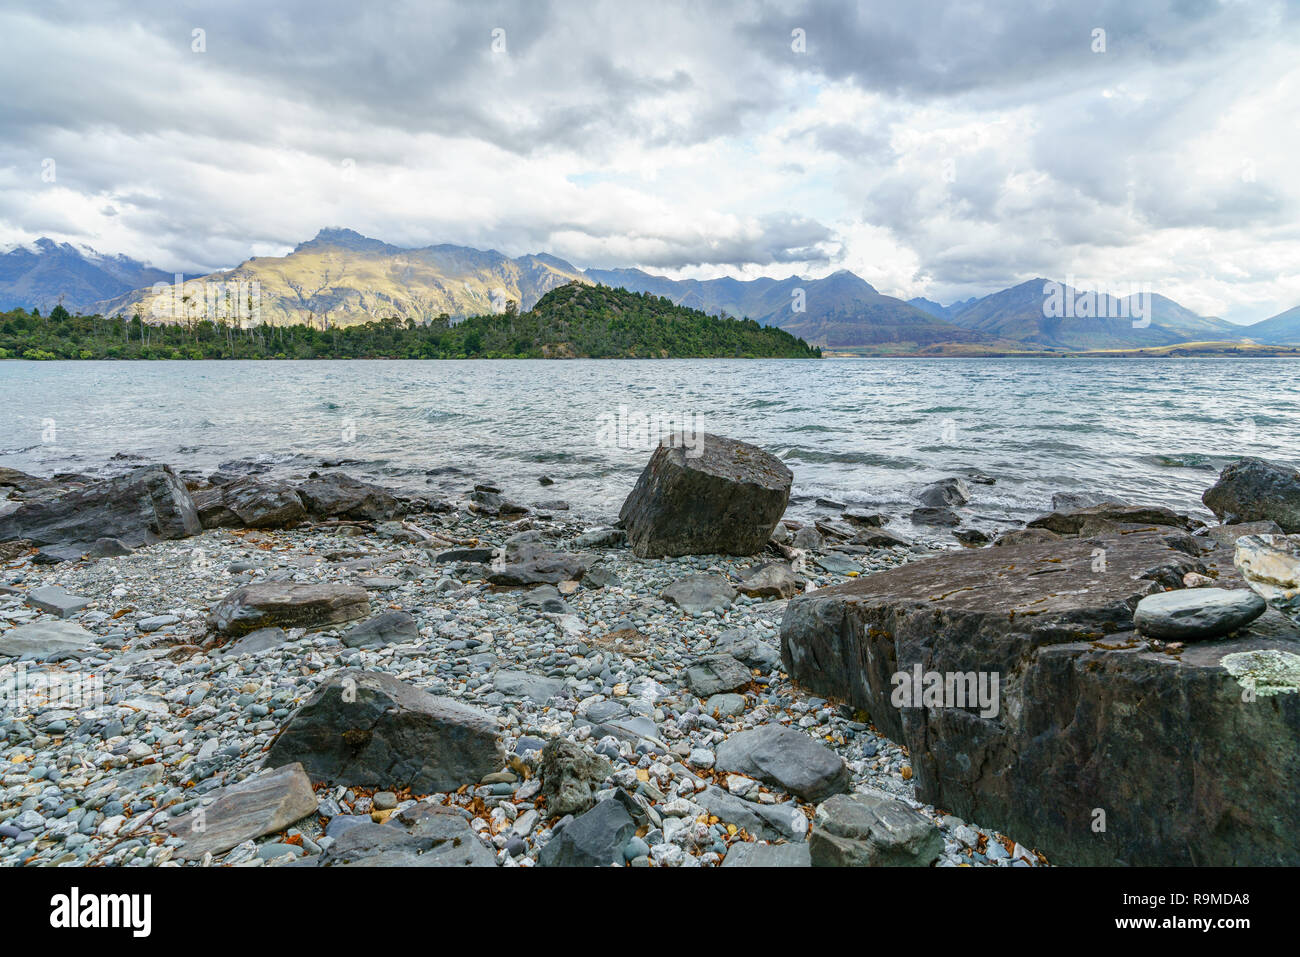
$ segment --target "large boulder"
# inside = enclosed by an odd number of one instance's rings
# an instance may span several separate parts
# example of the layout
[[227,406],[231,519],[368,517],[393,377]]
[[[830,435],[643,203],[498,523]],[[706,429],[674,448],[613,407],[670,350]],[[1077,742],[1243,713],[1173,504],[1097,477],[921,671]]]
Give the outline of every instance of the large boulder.
[[1256,458],[1242,458],[1225,468],[1216,483],[1202,495],[1202,502],[1225,524],[1273,520],[1287,533],[1300,533],[1300,472],[1292,468]]
[[292,525],[307,519],[307,511],[298,493],[288,485],[249,478],[242,478],[226,484],[194,492],[193,497],[200,520],[204,528],[230,527],[275,528]]
[[[867,711],[878,729],[910,750],[919,798],[963,818],[996,827],[1062,864],[1210,865],[1300,864],[1300,751],[1300,693],[1258,696],[1222,662],[1248,652],[1300,653],[1300,631],[1278,615],[1266,615],[1228,640],[1200,642],[1182,649],[1156,649],[1134,631],[1133,608],[1148,594],[1179,587],[1186,572],[1212,572],[1189,535],[1172,530],[965,551],[913,563],[791,600],[782,623],[782,653],[787,673],[804,687]],[[1225,586],[1235,581],[1231,566],[1216,570]]]
[[271,627],[319,629],[364,617],[370,613],[369,598],[364,588],[336,583],[304,584],[281,582],[263,582],[241,586],[230,593],[209,611],[208,626],[218,633],[236,637],[261,629]]
[[203,530],[190,494],[181,479],[168,466],[149,466],[52,497],[28,502],[0,519],[0,540],[27,539],[38,545],[71,545],[88,547],[98,539],[106,537],[118,539],[130,547],[195,535]]
[[376,521],[384,521],[400,517],[406,513],[406,507],[388,491],[378,486],[364,482],[342,473],[314,474],[296,489],[312,518]]
[[330,679],[293,715],[274,742],[267,757],[268,767],[300,762],[312,779],[334,785],[367,787],[408,788],[417,794],[450,791],[475,782],[503,766],[503,751],[497,736],[497,722],[491,715],[448,698],[436,697],[384,673],[344,670]]
[[488,579],[492,584],[505,586],[520,587],[580,580],[586,572],[586,565],[580,556],[569,552],[548,551],[532,544],[516,548],[493,570]]
[[539,865],[550,867],[598,867],[623,864],[624,859],[624,847],[637,831],[635,822],[623,804],[615,798],[608,798],[569,822],[543,847],[539,856]]
[[622,507],[620,518],[633,552],[641,558],[695,554],[756,554],[764,548],[788,502],[792,480],[792,472],[774,456],[750,444],[706,433],[697,450],[666,440],[655,452]]

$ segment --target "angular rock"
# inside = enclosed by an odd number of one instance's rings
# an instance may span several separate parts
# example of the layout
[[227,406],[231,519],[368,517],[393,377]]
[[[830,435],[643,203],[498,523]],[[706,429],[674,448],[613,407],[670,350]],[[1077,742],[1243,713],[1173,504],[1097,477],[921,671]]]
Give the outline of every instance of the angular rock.
[[766,674],[781,666],[780,653],[778,649],[753,635],[734,629],[721,635],[715,647],[716,653],[728,655],[740,661],[750,668],[757,668]]
[[742,799],[723,790],[715,785],[710,785],[692,798],[696,803],[725,823],[732,824],[761,840],[786,840],[803,843],[808,832],[808,820],[798,807],[790,803],[766,805]]
[[182,860],[199,860],[207,853],[221,855],[242,843],[283,829],[317,811],[317,801],[310,780],[300,764],[291,764],[274,770],[263,772],[220,791],[213,803],[168,823],[167,831],[185,840],[175,855]]
[[562,738],[553,738],[544,746],[540,765],[541,791],[546,800],[548,813],[552,815],[577,814],[592,808],[595,803],[595,793],[603,787],[603,783],[612,771],[611,765],[603,758],[587,751],[579,745]]
[[363,588],[335,583],[305,584],[278,582],[265,582],[241,586],[230,593],[209,611],[208,626],[219,633],[235,636],[273,626],[318,629],[364,617],[370,612],[369,598]]
[[804,526],[796,531],[793,536],[792,543],[793,547],[800,550],[818,552],[824,547],[823,535],[813,526]]
[[923,506],[915,509],[910,513],[910,519],[913,524],[918,525],[944,526],[949,527],[960,525],[961,517],[952,508],[941,506]]
[[754,679],[748,668],[736,659],[726,655],[712,655],[697,660],[687,667],[685,675],[686,683],[693,693],[700,697],[707,697],[717,694],[736,690],[750,683]]
[[926,486],[918,492],[917,499],[923,506],[940,507],[959,506],[967,504],[970,500],[970,490],[962,479],[955,477],[948,477]]
[[217,649],[213,653],[219,656],[228,657],[238,657],[244,654],[257,654],[280,646],[288,640],[288,634],[283,628],[271,627],[257,630],[249,633],[229,644]]
[[1112,499],[1100,494],[1091,492],[1062,492],[1053,494],[1051,501],[1052,512],[1068,512],[1109,503],[1116,504]]
[[241,478],[227,484],[195,493],[194,500],[203,528],[227,527],[278,528],[292,525],[307,519],[307,511],[297,491],[286,485],[249,478]]
[[198,534],[202,529],[190,495],[184,484],[168,466],[151,466],[137,469],[118,477],[67,491],[54,497],[26,503],[0,519],[0,540],[23,538],[40,545],[74,545],[84,549],[102,537],[117,538],[131,547]]
[[490,563],[493,559],[496,550],[489,548],[459,548],[442,552],[436,555],[435,561],[441,563],[454,562]]
[[962,544],[968,547],[979,547],[988,544],[991,540],[989,535],[981,530],[973,528],[954,530],[954,537]]
[[944,848],[943,834],[938,827],[903,802],[886,795],[864,794],[835,795],[816,809],[808,845],[812,867],[893,867],[904,866],[927,867],[939,858]]
[[117,538],[105,537],[95,540],[86,551],[87,556],[93,558],[120,557],[132,554],[133,550],[129,545]]
[[1225,548],[1232,552],[1236,542],[1240,537],[1248,535],[1280,535],[1284,534],[1280,526],[1271,521],[1264,521],[1211,526],[1197,532],[1197,539],[1203,538],[1213,543],[1214,547]]
[[875,547],[886,547],[909,546],[913,543],[908,539],[887,529],[881,528],[865,528],[851,539],[851,543]]
[[747,596],[774,599],[788,598],[802,591],[802,586],[790,566],[780,562],[768,562],[755,570],[739,585],[739,591]]
[[528,586],[540,584],[557,584],[561,582],[581,580],[586,570],[586,565],[580,557],[572,553],[539,551],[529,549],[516,561],[507,561],[489,575],[488,580],[493,584],[511,586]]
[[754,729],[733,734],[716,747],[716,770],[737,772],[774,785],[789,793],[814,801],[819,801],[833,794],[848,790],[850,779],[849,769],[842,758],[832,750],[801,732],[778,724],[767,724]]
[[574,548],[608,548],[626,545],[628,536],[624,530],[615,528],[605,527],[590,530],[579,535],[574,542]]
[[418,794],[455,790],[501,768],[504,753],[497,736],[497,721],[491,715],[448,698],[435,697],[383,672],[348,670],[340,671],[323,684],[290,719],[275,740],[267,756],[268,767],[300,762],[314,781],[346,786],[408,788]]
[[475,833],[466,817],[456,808],[420,802],[394,814],[383,825],[365,820],[342,831],[317,862],[322,867],[497,867],[496,856]]
[[1134,615],[1134,622],[1139,632],[1154,638],[1172,641],[1204,641],[1229,635],[1246,626],[1264,613],[1266,606],[1264,599],[1247,589],[1191,588],[1168,591],[1144,597],[1138,602]]
[[1235,539],[1234,564],[1251,589],[1280,612],[1300,621],[1300,535],[1285,536],[1277,535],[1249,535]]
[[1202,501],[1223,523],[1230,524],[1271,520],[1277,523],[1285,533],[1300,533],[1300,472],[1292,468],[1257,458],[1246,457],[1228,466],[1222,471],[1216,484],[1203,494]]
[[66,619],[87,607],[93,600],[72,594],[60,585],[49,585],[33,588],[26,594],[26,603],[31,606]]
[[698,575],[682,579],[669,585],[661,594],[661,598],[678,606],[693,617],[727,608],[735,598],[738,592],[724,579],[715,575]]
[[636,830],[635,822],[622,803],[611,798],[600,802],[590,810],[573,819],[541,849],[539,864],[549,867],[591,867],[623,865],[623,849]]
[[703,554],[754,555],[763,549],[788,502],[792,478],[790,470],[775,457],[754,446],[721,436],[704,435],[697,449],[687,449],[668,440],[657,449],[620,510],[620,519],[634,553],[642,558]]
[[[1169,529],[1090,539],[1072,539],[948,553],[790,600],[782,625],[782,651],[787,673],[806,689],[867,711],[876,728],[909,749],[919,799],[1015,836],[1059,864],[1168,866],[1300,863],[1300,833],[1289,823],[1300,818],[1300,762],[1279,759],[1300,736],[1300,693],[1271,696],[1263,708],[1244,703],[1245,686],[1224,665],[1240,652],[1300,653],[1300,628],[1267,614],[1228,641],[1190,644],[1173,655],[1154,650],[1135,633],[1131,611],[1145,595],[1179,586],[1186,572],[1208,572],[1192,536]],[[917,707],[894,705],[895,678],[917,670],[941,677],[999,678],[994,715],[979,706]],[[1106,831],[1095,830],[1096,808],[1106,811]]]
[[419,641],[420,637],[418,626],[413,616],[404,611],[391,611],[374,617],[353,626],[342,635],[342,643],[349,647],[360,647],[373,648],[391,644]]
[[886,524],[887,518],[884,514],[856,508],[848,508],[842,514],[842,518],[846,521],[863,528],[879,528]]
[[95,649],[94,635],[76,623],[59,620],[46,620],[23,625],[0,635],[0,657],[6,656],[43,658],[55,654],[60,654],[78,657]]
[[314,474],[296,489],[312,518],[384,521],[399,518],[407,512],[406,507],[386,489],[361,481],[342,473]]
[[1044,528],[1026,528],[1024,529],[1012,529],[1002,533],[994,540],[993,545],[997,547],[1040,543],[1060,540],[1064,536]]

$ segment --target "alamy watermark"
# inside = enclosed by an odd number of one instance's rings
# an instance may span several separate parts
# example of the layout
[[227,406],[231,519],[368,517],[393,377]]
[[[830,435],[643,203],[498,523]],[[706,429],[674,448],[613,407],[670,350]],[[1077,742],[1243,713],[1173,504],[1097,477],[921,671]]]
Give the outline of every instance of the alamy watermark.
[[1067,276],[1065,282],[1047,281],[1043,287],[1043,314],[1045,318],[1131,318],[1133,328],[1147,328],[1152,322],[1152,283],[1147,281],[1093,282],[1082,283],[1072,276]]
[[261,320],[261,286],[258,280],[239,280],[225,281],[205,280],[185,282],[182,274],[176,274],[174,283],[159,282],[152,286],[151,318],[155,321],[183,322],[190,321],[224,321],[239,325],[258,325]]
[[30,668],[24,661],[17,664],[0,667],[0,712],[8,711],[21,712],[50,709],[84,710],[101,706],[107,700],[102,679],[99,675],[56,672]]
[[703,455],[705,432],[702,415],[698,413],[630,409],[625,405],[620,405],[616,412],[605,412],[600,415],[596,434],[596,445],[608,448],[616,448],[632,452],[650,451],[662,445],[684,448],[686,457],[697,458]]
[[899,671],[892,676],[891,683],[894,687],[890,703],[896,708],[942,708],[959,709],[978,708],[980,717],[995,718],[1000,710],[1000,678],[997,672],[948,672],[924,671],[918,662],[910,671]]

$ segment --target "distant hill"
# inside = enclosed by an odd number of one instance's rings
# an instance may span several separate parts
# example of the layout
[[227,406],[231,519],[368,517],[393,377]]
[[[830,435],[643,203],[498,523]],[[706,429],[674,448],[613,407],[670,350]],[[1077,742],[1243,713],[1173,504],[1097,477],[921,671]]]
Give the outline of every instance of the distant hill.
[[[232,290],[258,289],[259,318],[274,325],[307,324],[326,328],[359,324],[385,318],[426,322],[443,315],[455,318],[503,310],[512,300],[521,311],[531,308],[547,291],[573,281],[588,282],[579,269],[547,254],[510,258],[496,251],[451,245],[405,248],[374,240],[349,229],[325,229],[284,257],[255,257],[230,270],[208,275],[187,286],[181,311],[199,317],[206,314],[201,304],[214,286]],[[139,290],[101,304],[103,314],[173,317],[175,294],[158,298],[149,290]],[[248,310],[231,310],[237,318],[248,318]]]
[[902,349],[942,342],[973,342],[979,337],[896,298],[882,295],[863,279],[844,269],[822,279],[789,278],[781,280],[766,278],[744,281],[726,278],[713,280],[673,280],[632,269],[612,270],[586,270],[586,275],[598,282],[667,297],[673,302],[706,312],[751,318],[765,325],[776,325],[816,345],[834,350],[891,343]]
[[126,256],[102,254],[89,247],[57,242],[46,237],[0,250],[0,311],[16,308],[38,309],[45,313],[61,302],[70,312],[88,311],[98,302],[159,282],[172,282],[173,275]]
[[821,352],[777,327],[764,327],[753,321],[717,317],[673,304],[661,297],[575,281],[546,293],[529,311],[520,314],[511,303],[505,313],[469,317],[455,324],[441,318],[425,324],[393,318],[325,329],[308,323],[239,329],[205,320],[188,323],[146,324],[134,318],[69,315],[59,309],[39,318],[21,310],[0,313],[0,359],[135,359],[560,358],[669,358],[749,357],[818,358]]
[[1300,306],[1296,306],[1277,315],[1243,328],[1243,332],[1256,342],[1274,345],[1287,345],[1300,344]]
[[1088,291],[1061,285],[1061,301],[1070,298],[1077,314],[1084,299],[1088,302],[1087,315],[1069,315],[1053,306],[1052,280],[1036,278],[969,303],[951,314],[952,323],[986,338],[1017,342],[1026,348],[1069,351],[1160,346],[1190,341],[1242,341],[1244,328],[1219,319],[1201,317],[1162,295],[1150,295],[1150,315],[1137,316],[1145,308],[1137,304],[1135,296],[1120,298],[1101,293],[1084,296]]

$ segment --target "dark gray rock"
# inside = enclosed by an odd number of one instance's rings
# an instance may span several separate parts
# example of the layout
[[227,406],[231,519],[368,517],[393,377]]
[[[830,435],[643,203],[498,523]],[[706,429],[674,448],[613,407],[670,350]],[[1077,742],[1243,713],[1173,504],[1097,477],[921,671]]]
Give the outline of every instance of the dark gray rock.
[[1264,599],[1254,592],[1246,589],[1195,588],[1173,590],[1143,597],[1138,603],[1134,615],[1134,622],[1139,632],[1154,638],[1172,641],[1204,641],[1229,635],[1246,626],[1263,614],[1267,607]]
[[72,594],[60,585],[48,585],[33,588],[26,593],[26,604],[33,607],[65,619],[84,609],[91,604],[92,599]]
[[441,552],[434,558],[438,563],[452,562],[490,563],[493,559],[496,550],[491,548],[459,548]]
[[678,606],[687,613],[693,616],[701,615],[727,608],[735,598],[738,592],[724,579],[715,575],[698,575],[682,579],[669,585],[661,594],[662,599]]
[[574,542],[574,548],[608,548],[621,546],[627,544],[627,535],[625,531],[617,528],[605,527],[590,530],[579,535]]
[[394,814],[383,825],[364,820],[343,830],[316,863],[322,867],[497,867],[496,856],[475,833],[465,815],[455,808],[420,802]]
[[853,544],[859,544],[874,547],[886,547],[909,546],[913,543],[905,537],[884,528],[864,528],[851,540]]
[[293,525],[307,519],[307,511],[298,493],[287,485],[250,478],[241,478],[229,483],[193,493],[197,512],[204,528],[230,527],[277,528]]
[[247,634],[235,641],[216,650],[214,654],[225,657],[238,657],[244,654],[258,654],[280,646],[288,640],[288,634],[284,629],[276,627],[269,627],[256,630]]
[[508,696],[526,698],[539,705],[544,705],[563,691],[566,682],[561,678],[553,678],[521,671],[502,670],[496,672],[492,677],[493,685],[496,690]]
[[590,867],[622,865],[624,847],[637,830],[634,820],[621,802],[612,798],[600,802],[590,810],[569,822],[543,847],[539,857],[540,865],[550,867]]
[[1300,473],[1292,468],[1249,456],[1229,465],[1222,471],[1216,484],[1203,494],[1202,501],[1224,524],[1274,520],[1287,534],[1300,532]]
[[842,519],[857,526],[867,528],[878,528],[886,524],[888,518],[884,514],[863,509],[855,508],[847,508],[842,514]]
[[775,457],[754,446],[721,436],[704,435],[698,448],[702,455],[690,455],[691,449],[663,444],[657,449],[621,509],[620,518],[634,553],[642,558],[702,554],[754,555],[763,549],[788,502],[792,478],[790,470]]
[[375,648],[390,644],[419,641],[420,635],[418,626],[413,616],[403,611],[391,611],[358,623],[342,634],[342,643],[349,647]]
[[738,660],[727,655],[712,655],[697,660],[687,667],[685,675],[686,683],[693,693],[700,697],[706,697],[720,693],[734,691],[751,682],[753,677],[748,668]]
[[922,506],[913,510],[910,515],[910,520],[916,525],[944,526],[949,527],[959,525],[962,519],[952,508],[941,506]]
[[1101,494],[1083,491],[1084,492],[1066,492],[1054,493],[1051,500],[1052,512],[1070,512],[1090,507],[1109,503],[1116,504],[1113,500]]
[[220,791],[213,803],[168,823],[167,830],[185,841],[175,855],[182,860],[199,860],[208,852],[218,856],[246,841],[282,830],[297,821],[316,812],[317,802],[310,779],[300,764],[292,763],[277,769],[263,772]]
[[810,525],[802,527],[795,531],[792,540],[792,547],[806,551],[819,552],[824,546],[824,541],[821,532],[815,527]]
[[364,617],[371,611],[366,589],[337,583],[301,584],[281,582],[265,582],[240,586],[210,609],[208,624],[216,632],[236,636],[272,626],[318,629]]
[[[1134,632],[1133,609],[1144,596],[1182,585],[1184,574],[1210,571],[1190,534],[1166,528],[1155,531],[956,552],[906,565],[790,600],[782,625],[782,651],[787,673],[805,689],[865,710],[878,730],[909,748],[919,799],[969,820],[995,827],[1062,864],[1172,865],[1300,864],[1300,833],[1288,823],[1300,818],[1300,763],[1280,758],[1300,736],[1300,694],[1281,694],[1244,703],[1248,688],[1222,664],[1240,652],[1300,653],[1300,629],[1266,615],[1228,641],[1190,644],[1174,655],[1153,649]],[[892,701],[896,677],[918,669],[927,674],[997,676],[996,715],[975,707],[898,707]],[[1094,829],[1098,807],[1106,813],[1106,830]],[[1227,582],[1233,570],[1220,568],[1220,581]]]
[[778,649],[753,635],[734,629],[721,635],[715,647],[717,653],[728,655],[744,663],[747,667],[760,669],[764,674],[769,673],[781,665],[780,653]]
[[856,794],[833,796],[816,809],[808,845],[812,867],[893,867],[904,866],[927,867],[939,858],[945,848],[942,833],[936,825],[902,802],[884,795]]
[[966,484],[961,478],[949,477],[926,486],[918,492],[917,499],[923,506],[942,507],[960,506],[967,504],[970,500],[970,490]]
[[361,481],[342,473],[329,473],[324,475],[314,474],[296,489],[311,516],[318,519],[339,519],[377,521],[386,521],[399,518],[408,512],[406,506],[387,490],[375,485]]
[[345,670],[328,679],[290,719],[274,742],[266,759],[269,766],[300,762],[313,780],[335,785],[410,789],[417,793],[452,791],[501,768],[504,752],[497,737],[497,721],[490,715],[447,698],[434,697],[385,673]]
[[751,867],[774,868],[811,867],[811,860],[807,843],[784,844],[736,843],[730,847],[721,865],[723,867]]
[[800,731],[777,724],[768,724],[731,735],[715,748],[715,766],[716,770],[740,773],[774,785],[787,792],[812,801],[819,801],[833,794],[848,790],[850,781],[849,769],[842,758],[833,751]]
[[994,540],[993,545],[997,547],[1040,543],[1060,540],[1064,536],[1044,528],[1026,528],[1024,529],[1013,529],[1002,533]]
[[527,547],[515,561],[508,560],[490,574],[488,580],[495,585],[528,586],[540,584],[557,584],[562,581],[581,580],[586,570],[585,562],[579,556],[572,553],[542,551]]
[[83,550],[102,537],[116,538],[131,547],[198,534],[202,528],[190,494],[178,476],[167,466],[150,466],[137,469],[118,477],[67,491],[54,497],[26,503],[0,519],[0,540],[27,539],[38,545],[76,545]]
[[1028,529],[1044,529],[1063,536],[1090,536],[1145,527],[1165,527],[1182,530],[1190,529],[1192,524],[1187,516],[1161,506],[1141,506],[1111,503],[1104,503],[1061,513],[1056,512],[1033,519],[1026,524]]
[[117,538],[105,537],[96,540],[89,546],[86,552],[87,556],[92,558],[121,557],[131,554],[133,550],[129,545]]

